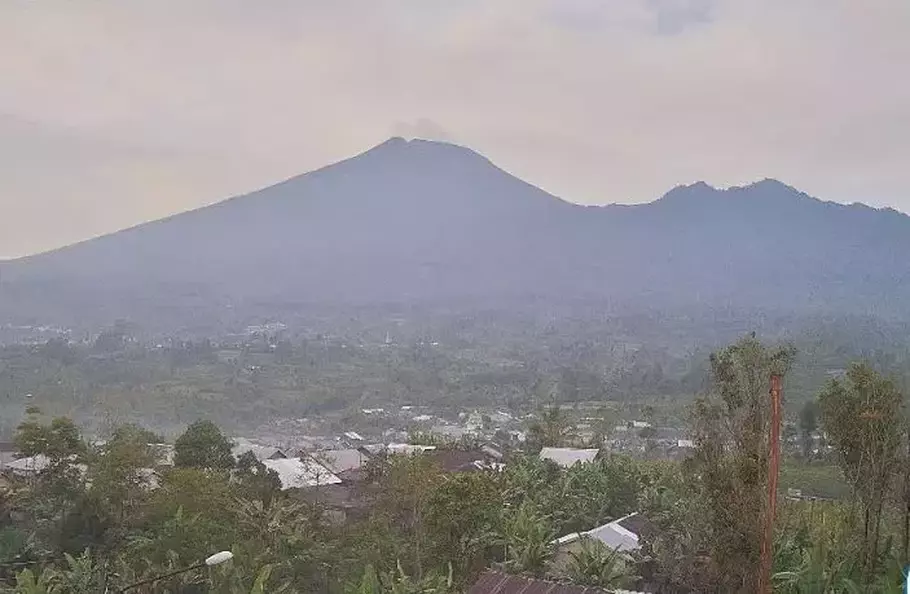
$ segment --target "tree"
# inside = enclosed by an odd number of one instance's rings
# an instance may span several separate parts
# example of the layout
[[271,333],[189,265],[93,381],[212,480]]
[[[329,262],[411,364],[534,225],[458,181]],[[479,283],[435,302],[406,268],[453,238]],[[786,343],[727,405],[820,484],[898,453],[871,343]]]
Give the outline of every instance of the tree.
[[137,424],[131,423],[127,423],[115,427],[111,435],[110,441],[127,441],[147,444],[147,445],[164,443],[164,437]]
[[706,545],[714,567],[715,587],[728,592],[756,592],[756,568],[760,567],[759,561],[768,475],[768,431],[770,420],[769,391],[771,374],[784,376],[791,366],[794,353],[793,348],[768,348],[751,335],[712,355],[710,359],[713,383],[710,393],[696,400],[694,412],[696,451],[693,460],[693,469],[701,491],[700,496],[706,509],[708,526],[703,527],[710,540]]
[[803,456],[806,459],[810,459],[813,452],[813,444],[814,434],[818,427],[818,421],[817,417],[818,411],[818,404],[812,401],[808,401],[802,408],[800,412],[799,425]]
[[832,379],[819,395],[819,404],[823,426],[831,444],[836,448],[839,462],[861,505],[863,518],[862,550],[867,579],[871,577],[878,561],[880,528],[884,503],[889,490],[891,479],[899,461],[898,452],[902,437],[903,425],[901,416],[902,396],[893,381],[883,377],[866,364],[853,364],[843,380]]
[[496,543],[502,502],[501,479],[499,473],[471,472],[446,474],[428,499],[425,521],[431,538],[433,552],[431,556],[437,559],[450,561],[458,577],[475,575],[486,566],[487,558]]
[[62,417],[53,419],[49,424],[43,424],[33,415],[28,420],[20,424],[15,436],[15,442],[20,452],[27,456],[43,456],[43,460],[36,460],[37,476],[30,484],[23,501],[30,521],[48,544],[52,543],[65,549],[74,523],[78,523],[85,494],[84,465],[89,459],[88,449],[82,440],[79,430],[70,419]]
[[393,552],[389,556],[405,564],[405,568],[417,578],[422,580],[428,562],[437,563],[438,559],[433,558],[431,549],[432,541],[428,533],[427,518],[431,499],[444,478],[441,471],[429,456],[417,454],[408,456],[393,455],[378,466],[380,495],[374,509],[375,516],[383,518],[382,530],[387,534],[400,535],[400,540],[388,543]]
[[533,574],[538,576],[544,573],[555,552],[553,542],[557,535],[550,522],[550,518],[540,512],[535,504],[528,500],[523,503],[515,510],[511,510],[505,521],[503,537],[506,553],[505,565],[510,571]]
[[566,445],[571,438],[574,428],[567,414],[558,406],[551,406],[539,413],[536,419],[529,425],[527,441],[537,449],[544,447],[558,447]]
[[64,461],[71,462],[83,459],[87,451],[79,430],[70,418],[63,417],[53,418],[50,424],[43,424],[36,418],[30,418],[19,425],[15,437],[15,443],[18,450],[25,457],[41,455],[47,457],[51,466],[59,464]]
[[109,519],[123,531],[128,523],[135,521],[138,512],[156,482],[157,454],[154,447],[155,441],[149,441],[156,437],[143,428],[133,425],[123,425],[114,430],[112,438],[101,447],[98,455],[89,468],[90,493]]
[[630,572],[622,553],[617,549],[611,549],[599,540],[583,537],[580,541],[578,549],[569,552],[570,561],[565,571],[567,577],[575,584],[612,590],[612,589],[629,587],[631,580]]
[[178,467],[191,467],[209,469],[231,469],[234,465],[231,443],[213,422],[205,420],[193,422],[187,429],[176,441],[174,464]]
[[248,498],[257,499],[268,505],[281,489],[280,477],[277,472],[266,467],[251,451],[246,451],[238,458],[234,477],[238,484],[239,490]]

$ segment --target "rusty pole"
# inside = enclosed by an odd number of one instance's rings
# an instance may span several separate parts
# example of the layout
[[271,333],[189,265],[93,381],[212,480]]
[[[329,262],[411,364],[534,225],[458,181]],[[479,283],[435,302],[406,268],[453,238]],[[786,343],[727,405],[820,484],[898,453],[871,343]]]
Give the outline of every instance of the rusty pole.
[[770,454],[769,459],[768,494],[768,503],[765,515],[765,521],[763,537],[761,544],[760,559],[761,564],[757,589],[759,594],[772,594],[771,579],[774,527],[776,513],[780,455],[781,395],[781,380],[780,375],[771,375],[771,387],[770,391],[771,403],[771,419],[769,441]]

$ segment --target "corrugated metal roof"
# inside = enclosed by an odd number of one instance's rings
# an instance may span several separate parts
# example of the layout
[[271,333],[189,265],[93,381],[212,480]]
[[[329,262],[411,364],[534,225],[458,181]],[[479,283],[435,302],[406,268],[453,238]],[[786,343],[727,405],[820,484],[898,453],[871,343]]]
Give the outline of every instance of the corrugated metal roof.
[[360,469],[367,460],[367,457],[360,451],[356,449],[343,449],[339,450],[326,450],[317,452],[312,455],[314,459],[334,473],[338,473]]
[[50,463],[50,459],[42,454],[30,457],[20,458],[8,463],[6,468],[19,472],[39,472],[46,468]]
[[540,451],[539,458],[546,460],[550,460],[563,467],[570,467],[577,463],[585,463],[593,461],[596,457],[599,451],[598,449],[554,448],[556,447],[545,447]]
[[275,471],[279,476],[282,490],[297,488],[313,487],[323,485],[339,484],[343,481],[323,466],[310,459],[283,459],[264,460],[262,463],[268,468]]
[[243,454],[247,452],[252,452],[256,457],[260,461],[271,459],[277,459],[286,457],[282,450],[276,447],[257,444],[246,440],[241,439],[235,441],[235,445],[232,449],[233,456],[237,459]]
[[654,529],[648,520],[636,512],[619,519],[580,533],[573,533],[559,538],[555,542],[560,545],[569,544],[581,538],[592,538],[598,540],[611,549],[615,549],[625,552],[640,549],[640,536]]

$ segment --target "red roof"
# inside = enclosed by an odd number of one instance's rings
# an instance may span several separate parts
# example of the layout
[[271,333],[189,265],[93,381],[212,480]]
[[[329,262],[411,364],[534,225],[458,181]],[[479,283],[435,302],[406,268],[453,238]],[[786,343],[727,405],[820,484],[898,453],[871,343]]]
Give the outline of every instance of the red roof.
[[598,588],[581,586],[519,576],[492,571],[485,571],[469,590],[467,594],[607,594],[606,591]]

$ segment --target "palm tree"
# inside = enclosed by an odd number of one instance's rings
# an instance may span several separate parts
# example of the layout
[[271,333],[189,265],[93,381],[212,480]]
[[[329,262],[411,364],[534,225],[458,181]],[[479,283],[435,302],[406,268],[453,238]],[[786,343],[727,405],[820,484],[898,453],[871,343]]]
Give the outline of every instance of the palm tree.
[[566,577],[576,584],[607,589],[623,588],[629,586],[632,577],[623,554],[617,548],[611,549],[599,540],[583,537],[580,541],[580,548],[569,552],[570,561],[566,571]]
[[514,513],[513,517],[507,520],[503,537],[506,547],[506,560],[504,564],[508,570],[519,573],[529,573],[535,575],[543,575],[555,551],[552,543],[557,534],[550,526],[549,517],[540,514],[534,504],[526,500]]

